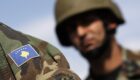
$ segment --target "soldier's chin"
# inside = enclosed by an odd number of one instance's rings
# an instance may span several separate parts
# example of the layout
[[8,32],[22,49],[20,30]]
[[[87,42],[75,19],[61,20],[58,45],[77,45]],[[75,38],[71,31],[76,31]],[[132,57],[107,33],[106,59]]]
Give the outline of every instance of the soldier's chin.
[[98,48],[91,48],[86,51],[81,51],[81,55],[86,58],[88,59],[99,58],[100,54],[99,51],[100,53],[100,49]]
[[85,47],[84,46],[83,50],[80,51],[85,54],[90,54],[92,51],[92,54],[95,50],[96,52],[99,47],[100,46],[95,45],[90,45]]
[[88,47],[87,46],[86,52],[90,52],[97,49],[99,47],[95,46],[92,46],[92,45]]

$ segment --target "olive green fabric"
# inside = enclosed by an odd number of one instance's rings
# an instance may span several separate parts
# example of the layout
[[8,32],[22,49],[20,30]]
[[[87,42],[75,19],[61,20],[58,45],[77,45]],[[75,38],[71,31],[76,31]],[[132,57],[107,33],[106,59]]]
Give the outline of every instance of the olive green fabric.
[[[0,80],[80,80],[80,78],[74,73],[70,70],[69,65],[67,61],[61,52],[56,48],[47,42],[41,40],[28,35],[22,33],[14,30],[2,23],[0,23]],[[26,44],[28,44],[32,45],[34,49],[38,52],[40,56],[35,58],[33,58],[28,61],[19,67],[17,66],[16,65],[14,62],[8,55],[10,52]]]
[[[116,80],[140,80],[140,53],[138,52],[133,52],[129,50],[123,48],[122,51],[122,58],[124,62],[122,64],[120,68],[121,68],[119,71],[118,76],[116,76]],[[91,75],[93,74],[89,73],[89,76],[87,78],[86,80],[92,80],[96,80],[92,78],[94,77],[90,76]]]
[[91,10],[94,10],[104,8],[108,8],[114,12],[114,13],[119,19],[124,20],[124,19],[117,5],[113,2],[111,1],[113,0],[57,0],[56,4],[56,8],[55,11],[57,23],[60,23],[67,18],[77,14]]

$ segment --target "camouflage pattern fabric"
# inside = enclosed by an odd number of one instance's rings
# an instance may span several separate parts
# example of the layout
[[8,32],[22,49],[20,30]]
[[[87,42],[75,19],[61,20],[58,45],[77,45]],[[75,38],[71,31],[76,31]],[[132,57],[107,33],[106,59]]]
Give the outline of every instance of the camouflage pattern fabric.
[[[47,42],[43,41],[28,35],[22,33],[14,30],[5,25],[6,24],[0,23],[0,80],[80,80],[80,78],[74,73],[70,70],[69,65],[67,61],[61,52],[57,49]],[[25,63],[19,67],[14,63],[14,62],[8,55],[10,52],[26,44],[30,44],[37,52],[40,56],[38,57],[33,58],[29,60]]]
[[[123,63],[121,66],[121,68],[117,77],[116,80],[140,80],[140,53],[138,52],[133,52],[129,50],[122,48],[122,52],[123,56],[122,58],[124,62]],[[91,74],[90,73],[86,80],[96,80],[91,77],[93,76],[89,76],[93,74]]]

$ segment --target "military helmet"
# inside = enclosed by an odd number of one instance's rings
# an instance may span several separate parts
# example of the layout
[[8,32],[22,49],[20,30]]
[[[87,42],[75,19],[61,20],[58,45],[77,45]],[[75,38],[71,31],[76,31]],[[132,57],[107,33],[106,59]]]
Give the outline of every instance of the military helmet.
[[55,8],[55,12],[56,24],[56,32],[59,40],[62,45],[66,46],[70,46],[71,44],[71,43],[67,35],[65,29],[64,31],[64,27],[63,23],[68,19],[76,15],[84,13],[89,11],[100,10],[104,9],[108,9],[113,13],[111,14],[115,15],[115,18],[118,24],[122,24],[124,23],[124,19],[121,13],[121,12],[116,4],[111,0],[57,0]]

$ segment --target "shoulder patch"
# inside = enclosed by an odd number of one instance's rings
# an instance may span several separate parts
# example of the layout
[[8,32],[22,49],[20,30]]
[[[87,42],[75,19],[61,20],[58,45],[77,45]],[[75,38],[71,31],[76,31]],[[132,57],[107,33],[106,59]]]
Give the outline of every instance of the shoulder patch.
[[33,58],[38,57],[40,56],[33,47],[29,44],[25,45],[12,51],[12,52],[8,54],[9,56],[18,67],[19,67],[28,61]]

